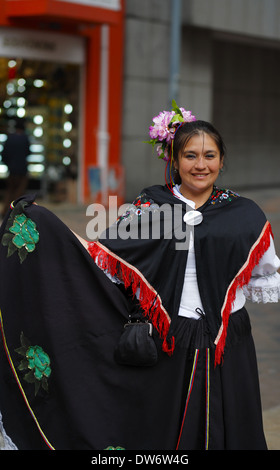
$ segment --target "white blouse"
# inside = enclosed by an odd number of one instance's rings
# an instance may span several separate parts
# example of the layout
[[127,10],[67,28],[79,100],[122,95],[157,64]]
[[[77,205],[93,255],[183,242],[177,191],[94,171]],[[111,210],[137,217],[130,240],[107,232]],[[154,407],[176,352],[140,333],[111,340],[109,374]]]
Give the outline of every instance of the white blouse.
[[[237,289],[236,294],[235,301],[232,309],[232,313],[242,308],[247,300],[254,302],[277,302],[280,298],[280,275],[277,271],[280,266],[280,260],[276,254],[273,240],[271,236],[270,246],[261,259],[258,265],[253,269],[251,278],[248,284],[241,289]],[[181,301],[178,315],[196,319],[200,319],[200,314],[196,312],[200,308],[199,312],[203,312],[203,308],[198,288],[196,273],[196,268],[195,253],[193,239],[193,234],[191,233],[187,263],[185,273],[185,278],[181,297]],[[195,203],[183,197],[177,184],[174,189],[175,196],[182,200],[195,210]]]

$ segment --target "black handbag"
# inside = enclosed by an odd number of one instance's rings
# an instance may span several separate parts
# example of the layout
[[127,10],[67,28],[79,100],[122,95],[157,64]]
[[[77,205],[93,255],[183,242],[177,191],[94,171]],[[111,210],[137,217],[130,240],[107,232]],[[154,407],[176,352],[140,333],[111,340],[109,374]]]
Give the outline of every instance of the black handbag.
[[146,322],[138,321],[132,322],[130,321],[124,325],[124,331],[115,350],[115,359],[118,364],[130,366],[152,366],[157,363],[158,355],[157,348],[153,336],[153,325],[147,321]]

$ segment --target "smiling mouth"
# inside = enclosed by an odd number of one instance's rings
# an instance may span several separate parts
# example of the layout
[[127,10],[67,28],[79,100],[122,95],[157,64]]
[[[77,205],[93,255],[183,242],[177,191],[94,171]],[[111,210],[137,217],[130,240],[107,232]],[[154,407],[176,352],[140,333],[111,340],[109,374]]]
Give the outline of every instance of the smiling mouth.
[[208,176],[208,174],[192,174],[194,177],[199,178],[204,178]]

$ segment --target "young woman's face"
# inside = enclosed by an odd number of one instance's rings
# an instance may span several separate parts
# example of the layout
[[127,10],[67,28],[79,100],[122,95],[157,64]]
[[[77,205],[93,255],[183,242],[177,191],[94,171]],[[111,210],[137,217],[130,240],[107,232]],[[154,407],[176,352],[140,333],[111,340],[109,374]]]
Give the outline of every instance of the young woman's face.
[[175,167],[178,171],[181,178],[181,192],[185,192],[187,194],[200,194],[208,192],[211,194],[213,186],[223,165],[223,158],[221,158],[219,149],[214,139],[206,133],[200,133],[202,134],[195,135],[188,141],[179,153],[178,160],[175,164]]

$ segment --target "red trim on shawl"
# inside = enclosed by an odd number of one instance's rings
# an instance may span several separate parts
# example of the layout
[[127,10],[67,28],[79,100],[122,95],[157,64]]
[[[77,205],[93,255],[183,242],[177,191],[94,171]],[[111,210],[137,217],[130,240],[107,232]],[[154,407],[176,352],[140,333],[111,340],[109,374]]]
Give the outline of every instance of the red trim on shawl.
[[225,298],[221,313],[222,323],[215,341],[216,346],[215,357],[215,365],[220,364],[222,361],[226,340],[228,323],[234,301],[235,301],[236,293],[237,288],[241,288],[249,282],[253,270],[269,247],[270,245],[270,236],[274,237],[273,235],[270,223],[267,221],[263,228],[259,237],[252,247],[246,261],[229,286]]
[[138,298],[140,305],[143,310],[144,316],[148,318],[159,333],[161,338],[163,339],[162,350],[170,355],[173,353],[175,345],[174,336],[170,340],[170,345],[167,340],[167,336],[171,321],[170,317],[162,304],[161,298],[155,290],[137,268],[122,259],[99,242],[88,242],[88,250],[91,256],[99,267],[104,271],[112,276],[117,278],[124,283],[125,288],[131,287],[133,295],[134,297],[139,288],[139,294]]

